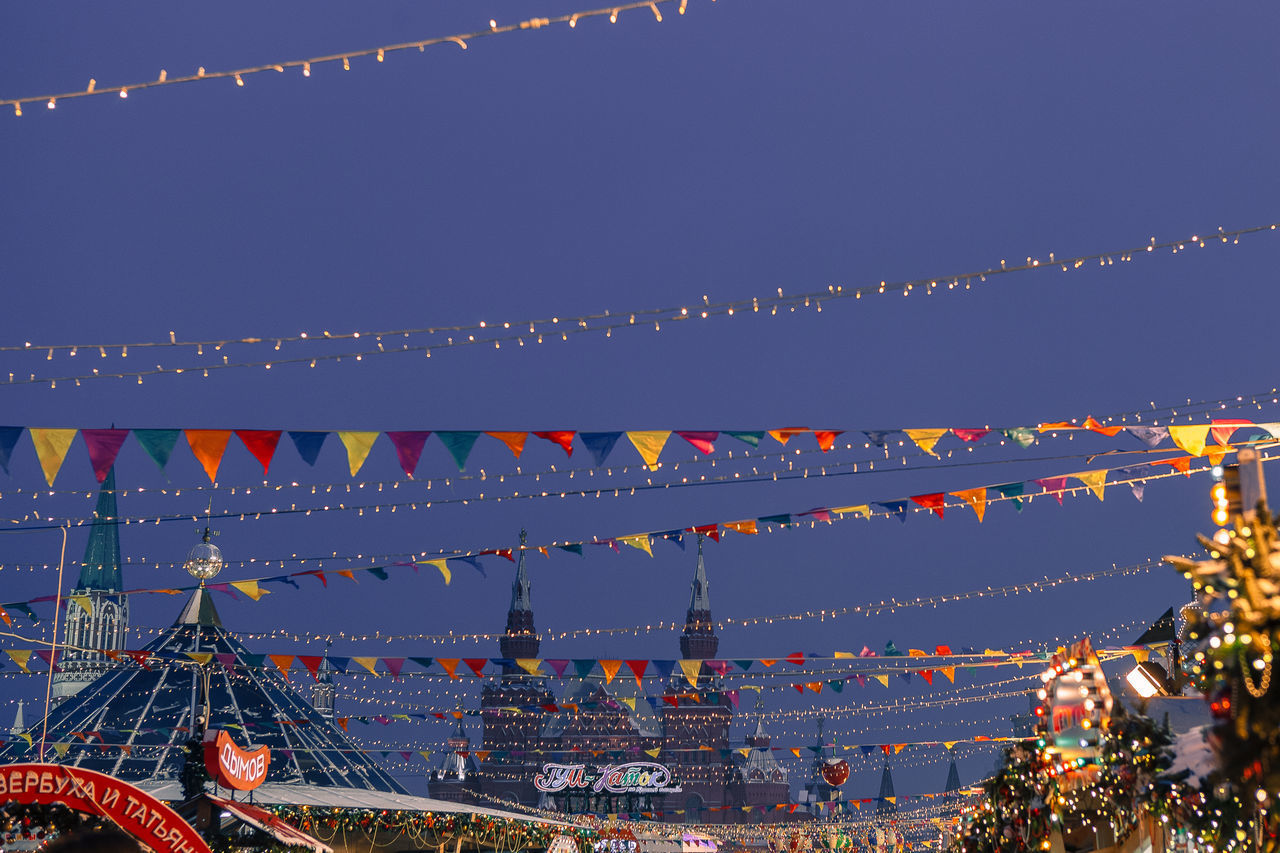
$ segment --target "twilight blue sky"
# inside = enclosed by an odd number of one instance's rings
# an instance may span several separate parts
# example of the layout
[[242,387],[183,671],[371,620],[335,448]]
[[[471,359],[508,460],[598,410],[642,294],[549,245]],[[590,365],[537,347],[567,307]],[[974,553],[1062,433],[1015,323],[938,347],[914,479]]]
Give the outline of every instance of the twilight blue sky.
[[[396,329],[615,312],[954,274],[1035,257],[1082,255],[1280,220],[1276,213],[1275,8],[1169,5],[691,0],[686,16],[642,10],[565,26],[370,59],[287,72],[70,101],[0,116],[1,343],[126,343]],[[13,425],[323,429],[725,429],[1015,426],[1173,406],[1271,390],[1276,234],[1264,233],[1227,245],[992,278],[972,291],[831,301],[816,311],[724,317],[498,350],[481,346],[300,367],[0,388],[0,422]],[[1117,486],[1106,497],[992,506],[981,527],[966,509],[938,519],[849,521],[707,546],[715,616],[739,618],[963,591],[1127,564],[1194,547],[1193,532],[1209,527],[1205,477],[1151,483],[1141,504]],[[1082,453],[1142,448],[1132,437],[1049,439],[1024,452],[991,446],[938,462],[909,459],[916,471],[866,473],[872,450],[856,448],[788,458],[860,474],[589,498],[553,499],[223,522],[218,542],[230,560],[511,547],[523,525],[533,543],[601,537],[1065,474],[1088,467]],[[0,31],[0,98],[101,86],[355,50],[577,10],[589,3],[437,2],[10,6]],[[1150,619],[1188,594],[1170,570],[1009,599],[965,602],[883,616],[724,629],[720,654],[731,658],[862,647],[1027,647]],[[463,567],[446,590],[430,572],[336,588],[280,589],[258,603],[219,601],[229,628],[323,634],[480,632],[502,628],[511,567],[490,557],[487,579]],[[659,542],[653,556],[596,549],[531,562],[537,623],[546,630],[641,625],[684,617],[693,554]],[[88,515],[94,478],[78,441],[50,497],[27,438],[0,483],[0,517]],[[182,448],[163,476],[131,439],[116,465],[121,487],[171,492],[121,497],[122,515],[204,511],[208,480]],[[896,742],[943,733],[995,734],[1020,700],[838,724],[843,742]],[[482,438],[466,470],[490,479],[465,483],[433,437],[418,472],[437,499],[530,490],[494,479],[516,469],[506,449]],[[51,594],[56,575],[13,567],[57,562],[57,532],[0,532],[0,599]],[[223,463],[214,509],[255,511],[325,498],[266,488],[253,460],[234,441]],[[673,633],[544,642],[544,656],[676,657]],[[0,373],[146,368],[156,359],[135,347],[126,359],[0,353]],[[179,561],[196,536],[189,521],[123,529],[127,557]],[[336,440],[309,469],[283,440],[268,483],[351,484]],[[765,694],[771,710],[926,696],[915,684],[823,697]],[[363,643],[339,644],[345,654],[497,655],[496,644]],[[351,714],[401,700],[451,708],[458,690],[417,682],[348,704]],[[935,756],[901,761],[899,792],[940,790],[947,769]],[[356,482],[404,479],[386,442],[378,444]],[[151,596],[134,602],[135,624],[165,626],[179,603]],[[420,724],[376,734],[396,745],[438,745],[445,731]],[[560,449],[531,438],[521,469],[565,468]],[[613,478],[597,473],[591,484],[641,483],[633,451],[619,445]],[[179,584],[178,569],[129,567],[129,587]],[[0,715],[36,689],[29,681],[0,674]],[[811,720],[770,723],[786,746],[810,742]],[[879,766],[855,766],[851,795],[874,795]],[[965,782],[986,773],[990,749],[962,761]],[[1226,414],[1280,421],[1271,400]],[[779,469],[781,451],[765,440],[760,470]],[[303,648],[283,639],[259,639],[259,651]],[[663,459],[693,459],[675,437]],[[236,565],[223,579],[275,573]],[[388,494],[428,497],[421,483]],[[352,502],[380,502],[369,485]],[[282,357],[312,352],[286,342]]]

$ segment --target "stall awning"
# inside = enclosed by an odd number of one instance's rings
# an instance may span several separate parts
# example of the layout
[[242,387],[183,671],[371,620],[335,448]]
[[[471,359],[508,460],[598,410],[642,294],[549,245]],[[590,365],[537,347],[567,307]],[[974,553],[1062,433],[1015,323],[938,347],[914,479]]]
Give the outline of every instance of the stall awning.
[[316,853],[334,853],[333,849],[289,824],[270,812],[257,806],[206,795],[213,805],[226,811],[236,818],[270,835],[282,844],[305,848]]

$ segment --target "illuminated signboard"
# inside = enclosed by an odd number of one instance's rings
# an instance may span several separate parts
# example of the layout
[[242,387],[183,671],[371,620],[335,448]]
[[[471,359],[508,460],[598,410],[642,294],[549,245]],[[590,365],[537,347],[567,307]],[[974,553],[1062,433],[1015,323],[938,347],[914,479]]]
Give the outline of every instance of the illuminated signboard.
[[544,764],[542,770],[534,779],[534,788],[545,793],[573,793],[658,794],[678,793],[682,791],[681,787],[673,784],[671,771],[664,765],[651,762],[631,762],[622,764],[598,766],[592,770],[583,764]]
[[242,749],[233,742],[227,732],[220,730],[211,730],[205,734],[204,747],[205,766],[219,786],[236,790],[247,791],[258,787],[265,780],[270,758],[269,748],[264,746],[252,751]]
[[1047,756],[1053,762],[1061,762],[1068,769],[1094,763],[1098,758],[1103,731],[1110,719],[1113,700],[1097,657],[1087,638],[1065,652],[1054,656],[1050,668],[1042,674],[1043,687],[1037,694],[1043,704],[1035,710],[1040,719],[1038,727]]

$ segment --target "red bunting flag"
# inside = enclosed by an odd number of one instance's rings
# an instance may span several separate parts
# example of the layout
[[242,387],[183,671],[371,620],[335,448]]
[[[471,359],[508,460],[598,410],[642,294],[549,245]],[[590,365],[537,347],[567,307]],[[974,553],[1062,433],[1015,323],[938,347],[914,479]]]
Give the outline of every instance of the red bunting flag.
[[318,671],[323,659],[321,656],[305,656],[299,655],[298,659],[312,676],[314,680],[318,682]]
[[795,652],[786,656],[785,660],[792,663],[797,666],[803,666],[805,659],[803,654],[799,652]]
[[1231,436],[1240,426],[1251,425],[1252,421],[1245,419],[1228,418],[1230,419],[1212,419],[1210,433],[1216,443],[1224,447],[1229,446]]
[[713,442],[718,438],[719,433],[715,431],[680,431],[678,430],[674,432],[695,447],[700,452],[706,455],[711,455],[714,451],[714,446]]
[[839,435],[843,434],[844,430],[814,430],[813,433],[821,450],[825,453],[829,451],[833,446],[836,439]]
[[642,686],[642,679],[647,668],[648,664],[648,660],[627,660],[626,663],[629,669],[633,672],[638,686]]
[[926,508],[931,512],[937,515],[940,519],[944,517],[945,499],[945,493],[933,493],[922,495],[912,496],[910,499],[919,505]]
[[471,659],[464,659],[463,661],[475,674],[478,678],[482,676],[484,667],[488,662],[488,658],[473,658]]
[[577,431],[534,431],[533,435],[560,445],[565,451],[570,458],[573,452],[573,446],[572,441]]
[[963,442],[974,443],[978,442],[990,432],[990,428],[952,428],[952,433]]
[[1190,476],[1190,457],[1179,457],[1174,459],[1158,460],[1149,463],[1152,465],[1169,465],[1186,476]]
[[719,531],[717,523],[716,524],[703,525],[687,528],[687,531],[704,535],[716,542],[719,542]]
[[1106,427],[1091,416],[1088,416],[1083,423],[1084,428],[1104,435],[1108,437],[1113,437],[1121,431],[1122,427],[1118,426]]
[[262,464],[264,477],[267,475],[270,464],[282,433],[280,430],[235,430],[236,434],[249,452]]

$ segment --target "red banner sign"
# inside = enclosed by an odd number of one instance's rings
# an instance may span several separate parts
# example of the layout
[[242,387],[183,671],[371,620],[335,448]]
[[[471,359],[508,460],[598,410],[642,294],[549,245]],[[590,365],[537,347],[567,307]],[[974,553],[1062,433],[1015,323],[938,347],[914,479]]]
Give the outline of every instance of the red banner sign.
[[99,772],[67,766],[48,764],[13,764],[0,767],[0,802],[16,802],[24,804],[59,804],[75,811],[107,818],[157,853],[210,853],[210,849],[190,825],[168,806],[136,787]]
[[206,767],[219,786],[242,791],[254,790],[265,780],[269,763],[270,752],[268,747],[264,746],[252,751],[244,750],[237,746],[226,731],[220,730],[206,732],[204,743],[204,756]]

